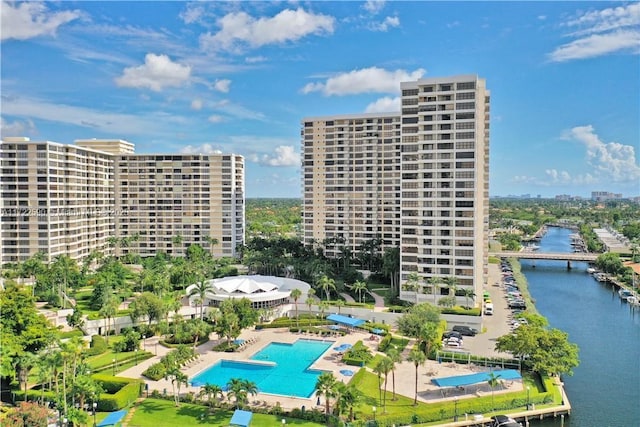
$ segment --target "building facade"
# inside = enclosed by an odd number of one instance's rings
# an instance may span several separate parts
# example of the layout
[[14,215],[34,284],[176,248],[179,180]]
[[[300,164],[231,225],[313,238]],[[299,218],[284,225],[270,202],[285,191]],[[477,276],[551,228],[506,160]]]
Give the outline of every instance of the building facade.
[[362,243],[374,239],[381,239],[381,248],[396,247],[400,244],[400,162],[401,126],[399,113],[389,114],[344,115],[327,117],[305,118],[303,122],[302,137],[303,202],[303,240],[305,244],[325,241],[326,256],[338,256],[346,247],[354,254]]
[[[181,255],[190,244],[199,244],[210,249],[216,256],[233,256],[237,245],[244,242],[244,161],[240,155],[182,155],[154,156],[133,154],[133,144],[120,140],[80,140],[68,145],[46,141],[38,142],[23,138],[4,138],[0,146],[0,182],[2,186],[0,236],[0,263],[21,262],[41,251],[46,253],[48,260],[60,255],[66,255],[76,260],[82,259],[95,250],[108,254],[121,255],[130,251],[147,257],[161,251]],[[129,247],[112,244],[126,237],[131,237]]]
[[[490,95],[484,80],[474,75],[424,79],[401,84],[401,112],[385,114],[369,114],[306,118],[302,121],[303,218],[305,243],[318,242],[328,238],[338,237],[354,250],[365,239],[380,238],[386,247],[400,247],[401,299],[414,302],[433,302],[454,292],[445,283],[453,284],[457,290],[457,303],[465,301],[464,293],[481,295],[488,273],[489,149],[489,133]],[[326,252],[329,256],[338,254],[338,249]]]

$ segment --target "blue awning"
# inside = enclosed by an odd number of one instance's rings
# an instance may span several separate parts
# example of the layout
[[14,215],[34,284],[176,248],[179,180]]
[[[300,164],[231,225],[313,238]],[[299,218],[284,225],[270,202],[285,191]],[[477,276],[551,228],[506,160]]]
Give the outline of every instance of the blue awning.
[[253,413],[249,411],[239,410],[235,410],[230,422],[230,425],[235,425],[245,427],[249,426],[252,418]]
[[[489,381],[492,372],[481,372],[483,373],[438,378],[434,378],[430,381],[439,387],[456,387],[481,383]],[[492,371],[495,378],[499,380],[514,380],[523,378],[517,370],[498,370],[496,371]]]
[[107,417],[97,424],[97,427],[101,427],[112,426],[116,425],[121,422],[121,421],[126,415],[128,411],[126,410],[120,410],[122,411],[118,411],[110,413]]
[[332,314],[327,316],[327,320],[346,325],[351,327],[355,327],[365,323],[365,320],[341,315],[337,314]]

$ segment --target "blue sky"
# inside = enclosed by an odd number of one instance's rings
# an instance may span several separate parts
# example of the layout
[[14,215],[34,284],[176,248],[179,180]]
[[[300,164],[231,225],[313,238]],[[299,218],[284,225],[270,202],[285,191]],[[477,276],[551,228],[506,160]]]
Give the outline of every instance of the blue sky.
[[399,111],[399,82],[421,78],[473,73],[485,78],[491,93],[491,196],[526,193],[548,197],[560,194],[589,196],[591,191],[612,191],[628,196],[640,196],[640,4],[636,2],[229,2],[1,2],[1,135],[22,136],[65,143],[84,138],[120,138],[135,143],[137,153],[203,152],[222,151],[245,155],[248,197],[300,197],[300,123],[303,117],[381,111]]

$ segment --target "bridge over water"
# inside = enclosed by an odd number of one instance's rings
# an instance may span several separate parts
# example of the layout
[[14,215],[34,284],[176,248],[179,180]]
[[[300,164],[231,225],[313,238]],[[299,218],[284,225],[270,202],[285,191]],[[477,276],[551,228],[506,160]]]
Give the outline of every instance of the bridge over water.
[[596,253],[584,253],[580,252],[572,253],[558,253],[531,251],[505,251],[501,252],[490,252],[490,256],[509,258],[537,260],[554,260],[567,261],[567,268],[571,268],[571,262],[595,262],[600,254]]

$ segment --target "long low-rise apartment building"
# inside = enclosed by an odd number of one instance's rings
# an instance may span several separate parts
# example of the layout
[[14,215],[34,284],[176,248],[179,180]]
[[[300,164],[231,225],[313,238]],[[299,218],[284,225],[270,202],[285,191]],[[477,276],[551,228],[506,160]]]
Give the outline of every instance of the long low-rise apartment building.
[[135,154],[131,143],[121,140],[78,140],[73,144],[61,144],[49,141],[30,141],[27,137],[3,138],[0,148],[1,219],[0,226],[0,262],[4,264],[24,261],[38,252],[45,252],[49,260],[60,255],[67,255],[76,260],[86,257],[94,250],[109,254],[123,255],[130,252],[150,257],[159,251],[182,256],[190,244],[200,244],[217,256],[234,256],[237,245],[244,242],[244,158],[233,154],[177,154],[159,155]]

